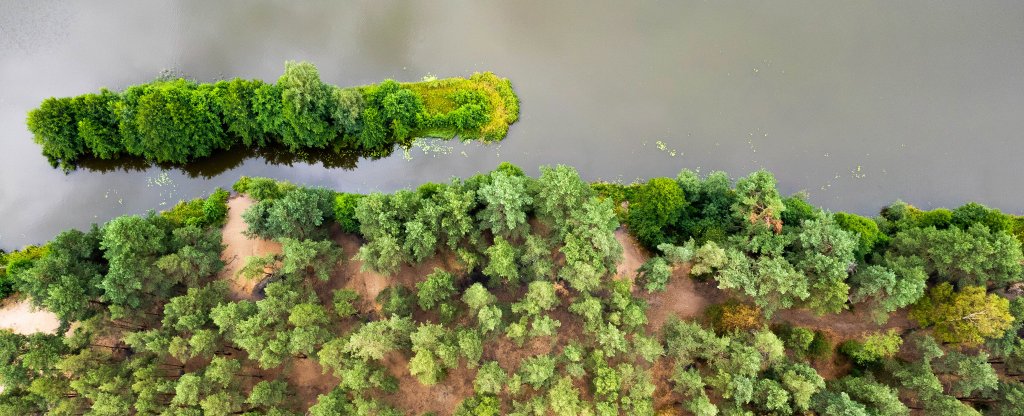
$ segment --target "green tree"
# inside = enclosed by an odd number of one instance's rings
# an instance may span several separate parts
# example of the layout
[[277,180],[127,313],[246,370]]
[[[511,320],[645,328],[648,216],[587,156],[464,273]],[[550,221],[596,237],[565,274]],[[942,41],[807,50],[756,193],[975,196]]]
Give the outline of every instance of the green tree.
[[489,247],[485,252],[487,256],[487,265],[483,270],[484,274],[496,279],[500,279],[510,283],[516,283],[519,279],[519,273],[516,260],[518,256],[516,248],[507,240],[499,236],[494,238],[494,244]]
[[510,175],[500,171],[490,173],[490,182],[480,187],[477,194],[483,206],[477,216],[481,230],[489,230],[496,236],[504,237],[521,236],[528,233],[527,212],[535,200],[527,190],[530,179],[524,176]]
[[650,293],[657,291],[664,291],[672,272],[671,268],[664,258],[660,257],[653,257],[644,263],[637,271],[641,281],[645,282],[643,287]]
[[796,235],[793,245],[794,253],[791,261],[807,278],[809,286],[808,291],[810,295],[807,299],[808,306],[818,314],[837,313],[845,309],[849,296],[849,286],[846,282],[849,267],[856,264],[855,253],[857,241],[851,233],[840,228],[829,214],[818,218],[804,221],[801,225],[800,232]]
[[104,277],[106,262],[100,249],[101,232],[95,226],[87,233],[76,230],[65,231],[57,235],[47,246],[45,253],[26,270],[19,272],[17,265],[9,256],[6,273],[16,278],[19,291],[29,296],[35,306],[44,308],[54,313],[64,322],[83,320],[96,311],[97,301],[103,294],[102,284]]
[[776,181],[772,174],[764,170],[760,170],[738,180],[735,187],[736,199],[731,208],[734,217],[749,227],[765,227],[779,231],[781,227],[781,214],[785,210],[785,206],[776,188]]
[[854,234],[857,238],[857,245],[856,254],[859,259],[864,259],[885,236],[879,229],[877,223],[869,218],[850,213],[842,212],[838,212],[833,215],[836,224],[841,228]]
[[950,392],[958,397],[967,397],[977,393],[985,395],[996,391],[999,381],[999,377],[995,370],[989,362],[990,355],[983,351],[975,355],[969,355],[954,351],[950,351],[940,361],[936,368],[955,377]]
[[251,405],[267,408],[284,404],[288,399],[288,383],[281,380],[272,380],[274,381],[263,380],[254,385],[245,402]]
[[614,233],[619,226],[610,201],[592,198],[571,213],[563,246],[559,250],[565,257],[565,266],[559,272],[560,277],[576,290],[583,292],[593,290],[600,286],[602,278],[614,272],[617,264],[622,260],[622,247],[615,238]]
[[335,311],[340,317],[344,318],[356,315],[359,311],[354,304],[360,299],[358,293],[351,289],[340,289],[333,292],[333,304]]
[[407,347],[409,335],[416,328],[409,317],[401,317],[392,315],[389,319],[371,322],[364,325],[352,333],[346,346],[346,351],[359,358],[381,360],[388,352]]
[[249,228],[244,232],[249,236],[271,239],[282,238],[291,238],[300,240],[313,239],[323,236],[325,232],[322,226],[333,217],[333,206],[334,192],[323,188],[299,188],[287,192],[281,199],[265,200],[261,201],[249,208],[242,216]]
[[990,281],[1000,286],[1020,280],[1022,275],[1022,265],[1024,257],[1021,253],[1020,242],[1006,232],[994,232],[984,225],[978,224],[964,230],[955,227],[941,230],[933,228],[914,228],[895,234],[890,244],[889,255],[921,259],[926,272],[944,281],[949,281],[961,286],[986,284]]
[[875,323],[883,323],[887,321],[890,313],[914,303],[924,295],[928,276],[922,267],[914,264],[903,258],[890,262],[888,267],[880,265],[869,265],[856,272],[850,279],[853,288],[850,298],[852,302],[856,303],[868,301]]
[[828,383],[829,390],[845,394],[852,400],[864,406],[867,411],[880,416],[904,416],[909,415],[909,409],[901,402],[897,391],[893,388],[880,383],[870,376],[847,376]]
[[156,217],[151,215],[147,217],[131,216],[117,217],[106,225],[100,245],[109,264],[109,268],[100,285],[104,292],[103,297],[112,304],[132,308],[140,308],[146,295],[163,295],[175,282],[165,279],[154,263],[167,249],[167,232],[164,224]]
[[496,395],[501,393],[505,386],[508,376],[504,369],[501,368],[496,361],[488,361],[479,368],[473,383],[475,392],[479,394],[491,394]]
[[290,148],[293,152],[303,148],[323,148],[332,142],[337,134],[336,129],[331,126],[330,117],[333,112],[332,87],[321,82],[317,68],[308,62],[287,61],[284,73],[277,82],[281,92],[281,113],[284,123],[280,130],[281,142]]
[[648,181],[637,190],[629,202],[629,212],[627,224],[631,232],[646,246],[652,248],[662,243],[671,242],[672,231],[679,221],[686,207],[686,200],[682,190],[677,182],[669,178],[655,178]]
[[556,295],[554,287],[550,282],[544,281],[534,281],[529,284],[527,292],[520,301],[512,304],[511,308],[513,312],[534,316],[538,316],[543,312],[552,310],[561,302]]
[[884,359],[893,357],[899,350],[903,341],[896,329],[892,329],[884,333],[880,332],[872,333],[865,336],[860,340],[849,340],[840,345],[839,350],[844,354],[850,357],[856,363],[863,366],[879,362]]
[[538,189],[537,198],[537,215],[554,225],[555,229],[564,232],[565,224],[569,219],[566,214],[585,204],[594,194],[593,190],[581,179],[575,168],[563,165],[558,165],[554,167],[540,167],[541,174],[537,180]]
[[555,376],[556,362],[552,357],[545,355],[538,355],[524,359],[520,364],[519,373],[522,377],[524,382],[531,385],[534,389],[539,389],[545,386]]
[[770,256],[761,256],[755,259],[751,259],[744,253],[734,249],[727,250],[728,262],[719,272],[716,278],[719,283],[719,288],[736,290],[752,298],[769,318],[777,310],[791,307],[798,301],[804,300],[810,295],[806,276],[796,270],[785,258]]
[[285,273],[301,273],[307,276],[315,276],[322,281],[328,281],[331,273],[341,258],[341,249],[330,240],[298,240],[290,238],[281,238],[283,260],[281,269]]

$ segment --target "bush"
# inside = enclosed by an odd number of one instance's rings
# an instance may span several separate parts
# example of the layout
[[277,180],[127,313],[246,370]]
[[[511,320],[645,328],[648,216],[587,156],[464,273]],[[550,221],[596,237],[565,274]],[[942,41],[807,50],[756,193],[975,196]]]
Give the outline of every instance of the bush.
[[410,316],[412,313],[412,309],[415,299],[410,290],[400,285],[391,286],[381,291],[377,296],[376,301],[380,306],[384,316],[396,315],[401,316]]
[[826,359],[831,357],[834,348],[832,343],[828,338],[827,334],[821,331],[814,331],[814,337],[807,349],[807,355],[812,358],[817,359]]
[[686,201],[682,190],[677,182],[670,178],[654,178],[641,186],[629,202],[629,211],[627,223],[630,230],[642,244],[652,249],[663,243],[672,243],[670,236],[675,235],[675,229],[684,212]]
[[902,343],[902,339],[895,329],[891,329],[885,333],[880,332],[869,334],[861,340],[849,340],[842,343],[838,349],[841,353],[851,358],[857,365],[864,366],[880,362],[884,359],[893,357],[899,350]]
[[854,214],[842,212],[838,212],[833,215],[836,224],[841,228],[856,234],[858,238],[858,247],[856,253],[858,257],[862,259],[869,253],[870,253],[877,243],[885,237],[881,232],[877,224],[872,220],[868,218]]
[[644,288],[649,292],[664,291],[671,276],[672,269],[663,257],[654,257],[645,262],[637,271],[641,281],[644,281]]
[[343,231],[347,233],[358,234],[360,225],[358,220],[355,215],[355,211],[359,201],[365,195],[348,193],[339,193],[335,196],[334,203],[334,210],[335,218]]

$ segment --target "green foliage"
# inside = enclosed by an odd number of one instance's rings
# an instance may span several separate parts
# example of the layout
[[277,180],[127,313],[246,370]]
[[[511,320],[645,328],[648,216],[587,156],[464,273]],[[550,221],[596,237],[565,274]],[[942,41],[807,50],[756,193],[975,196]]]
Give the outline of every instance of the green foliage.
[[507,283],[516,283],[519,279],[519,274],[516,259],[518,255],[516,248],[507,240],[499,236],[494,239],[494,244],[489,247],[485,252],[487,257],[487,265],[483,270],[484,274],[493,278],[502,280]]
[[976,224],[965,230],[955,227],[941,230],[933,228],[914,228],[896,234],[892,239],[888,255],[894,257],[919,258],[926,272],[942,280],[955,283],[959,286],[986,284],[988,281],[1001,286],[1020,280],[1022,276],[1022,263],[1024,263],[1020,242],[1004,231],[993,231],[981,224]]
[[542,281],[534,281],[529,284],[527,292],[520,301],[512,304],[511,308],[513,312],[534,316],[538,316],[543,312],[551,310],[561,302],[556,295],[554,287],[550,282]]
[[393,315],[389,319],[366,323],[358,329],[349,337],[345,350],[359,358],[381,360],[388,352],[408,346],[409,335],[416,329],[410,318]]
[[357,314],[358,310],[355,305],[359,299],[359,295],[354,290],[348,289],[340,289],[333,292],[333,304],[335,312],[342,318],[353,316]]
[[331,272],[339,261],[341,257],[341,249],[329,240],[300,240],[289,238],[281,238],[283,260],[282,265],[282,271],[289,274],[298,273],[308,276],[315,276],[322,281],[329,280]]
[[677,182],[668,178],[655,178],[648,181],[638,189],[630,200],[628,219],[627,223],[632,234],[643,244],[649,248],[653,248],[662,243],[672,242],[669,236],[673,234],[672,230],[677,227],[687,204],[683,191]]
[[378,294],[376,301],[381,307],[381,312],[387,316],[393,315],[404,316],[411,316],[415,299],[413,294],[406,288],[400,285],[387,287]]
[[359,200],[363,198],[362,194],[343,193],[339,193],[335,196],[333,209],[334,213],[334,217],[344,232],[355,234],[359,232],[360,224],[355,213]]
[[848,398],[864,407],[866,411],[879,416],[904,416],[909,415],[909,409],[900,401],[896,389],[880,383],[871,377],[853,376],[847,376],[828,383],[829,390],[847,395]]
[[326,234],[324,227],[329,220],[333,218],[333,192],[323,188],[296,188],[285,193],[282,197],[274,199],[265,199],[255,204],[243,213],[243,217],[248,227],[245,232],[247,236],[267,239],[290,238],[302,240],[309,239],[316,239]]
[[535,389],[539,389],[547,385],[554,378],[556,363],[553,357],[545,355],[539,355],[526,358],[520,364],[519,373],[522,377],[524,382],[530,385]]
[[410,337],[414,354],[409,361],[409,372],[425,385],[434,385],[445,377],[448,369],[456,367],[458,363],[458,356],[459,346],[453,334],[442,326],[435,324],[421,324],[416,331],[412,333]]
[[809,294],[808,279],[791,264],[783,258],[771,256],[761,256],[755,259],[751,259],[744,253],[734,249],[727,250],[728,262],[718,273],[717,278],[720,288],[736,290],[752,298],[755,304],[762,308],[766,316],[771,317],[777,310],[791,307],[797,302],[808,298]]
[[527,210],[534,201],[527,190],[530,179],[524,176],[506,174],[499,169],[490,174],[490,182],[481,186],[477,193],[483,205],[483,209],[477,214],[481,230],[490,230],[495,236],[507,238],[511,236],[525,235],[529,229],[527,222]]
[[70,170],[83,158],[113,159],[130,156],[156,163],[165,162],[183,164],[209,156],[216,151],[241,146],[252,148],[283,147],[297,153],[315,149],[329,149],[339,152],[357,150],[370,154],[388,151],[397,143],[408,146],[412,137],[422,136],[480,138],[487,141],[504,139],[510,124],[518,120],[518,101],[508,80],[499,78],[490,73],[476,73],[468,79],[459,78],[403,84],[391,80],[365,87],[341,89],[322,82],[316,67],[309,63],[288,61],[276,84],[267,84],[261,81],[236,79],[201,84],[185,79],[163,79],[130,87],[119,93],[103,90],[99,93],[67,98],[48,98],[28,114],[27,126],[52,166]]
[[807,279],[809,296],[807,300],[808,306],[818,314],[837,313],[845,309],[849,296],[849,287],[846,281],[849,267],[856,263],[855,257],[856,239],[851,233],[844,230],[827,214],[817,218],[804,221],[794,239],[793,244],[794,253],[791,262]]
[[989,362],[989,354],[983,351],[975,355],[967,355],[954,350],[944,356],[936,367],[941,371],[946,372],[955,377],[955,381],[952,385],[951,393],[959,397],[967,397],[979,393],[986,395],[995,391],[998,386],[999,377],[995,370]]
[[870,253],[878,243],[886,238],[881,232],[876,222],[868,218],[851,213],[839,212],[833,215],[836,224],[841,228],[852,233],[857,236],[858,244],[856,254],[858,258],[863,259]]
[[749,228],[764,227],[778,231],[781,227],[781,214],[785,211],[785,206],[776,188],[776,182],[774,176],[765,170],[760,170],[738,180],[735,187],[736,199],[732,206],[732,213],[735,218]]
[[168,224],[157,217],[122,216],[114,219],[105,226],[100,246],[109,265],[108,271],[99,284],[103,291],[103,297],[114,305],[131,308],[138,308],[142,305],[145,294],[164,294],[176,282],[162,278],[163,275],[156,266],[156,261],[168,248]]
[[593,290],[600,286],[602,279],[615,271],[616,266],[622,258],[622,248],[613,234],[619,225],[611,206],[610,202],[592,198],[570,214],[570,218],[566,225],[564,244],[559,250],[565,257],[565,266],[559,272],[560,277],[576,290],[583,292]]
[[500,367],[496,361],[489,361],[481,366],[478,370],[475,379],[473,383],[476,394],[489,394],[496,395],[501,393],[505,386],[508,375],[505,370]]
[[914,303],[924,295],[926,283],[928,277],[923,268],[904,258],[888,262],[889,267],[878,265],[869,265],[858,271],[849,279],[853,289],[849,300],[855,303],[870,301],[873,319],[878,323],[883,323],[887,321],[890,313]]
[[1009,328],[1014,318],[1009,314],[1009,300],[994,294],[986,294],[985,287],[967,286],[957,293],[950,284],[944,282],[930,289],[927,296],[922,298],[913,306],[910,316],[923,326],[934,327],[934,336],[942,342],[961,343],[968,345],[978,345],[988,338],[999,338]]
[[644,288],[649,292],[664,291],[672,272],[672,269],[663,257],[653,257],[647,261],[637,270],[638,274],[639,280],[644,283]]
[[880,332],[872,333],[867,335],[860,340],[850,340],[843,343],[839,346],[839,351],[849,357],[858,365],[864,366],[879,362],[886,358],[891,358],[898,352],[903,341],[898,332],[891,328],[889,331],[884,333]]
[[819,214],[819,210],[807,203],[805,199],[805,195],[799,194],[782,199],[785,210],[780,214],[780,218],[785,226],[799,227],[804,221],[818,218]]

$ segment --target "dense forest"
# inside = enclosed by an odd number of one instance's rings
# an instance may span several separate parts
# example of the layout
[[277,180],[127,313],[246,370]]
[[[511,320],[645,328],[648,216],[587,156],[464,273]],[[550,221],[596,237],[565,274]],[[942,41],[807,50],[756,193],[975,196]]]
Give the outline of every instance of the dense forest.
[[391,80],[369,86],[341,88],[322,82],[316,66],[305,62],[286,62],[284,74],[274,83],[236,78],[212,83],[199,83],[181,78],[159,79],[150,83],[131,86],[120,92],[106,90],[74,97],[50,98],[28,114],[28,127],[51,165],[72,171],[81,161],[137,158],[149,163],[183,164],[206,157],[219,150],[278,148],[297,154],[313,151],[326,151],[343,154],[354,153],[370,156],[390,153],[396,145],[408,146],[415,137],[463,138],[496,141],[504,138],[510,125],[518,119],[519,104],[510,82],[491,73],[476,73],[469,78],[425,79],[421,82],[401,83]]
[[[720,171],[703,176],[691,171],[635,184],[585,183],[571,166],[544,167],[536,179],[505,163],[492,172],[392,193],[351,194],[258,178],[240,178],[232,192],[219,189],[207,198],[182,202],[166,212],[120,217],[85,231],[68,230],[48,243],[3,255],[0,288],[57,314],[62,324],[56,334],[0,332],[0,415],[302,415],[399,415],[428,413],[466,415],[796,415],[1024,415],[1024,322],[1023,219],[977,204],[926,211],[898,201],[873,218],[812,207],[801,195],[780,196],[773,176],[763,170],[734,180]],[[263,137],[263,126],[234,132],[241,137]],[[322,143],[331,144],[340,132],[333,128]],[[52,160],[71,161],[81,153],[71,152]],[[128,91],[114,102],[131,106]],[[427,128],[402,124],[396,132]],[[201,154],[185,148],[182,160]]]

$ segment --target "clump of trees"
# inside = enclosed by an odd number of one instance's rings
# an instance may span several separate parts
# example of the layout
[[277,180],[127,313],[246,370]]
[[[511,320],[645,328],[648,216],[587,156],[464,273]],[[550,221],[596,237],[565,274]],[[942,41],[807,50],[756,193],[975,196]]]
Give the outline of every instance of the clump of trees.
[[239,146],[250,148],[281,147],[291,152],[322,150],[368,154],[387,154],[396,144],[408,146],[416,136],[462,137],[468,139],[501,140],[506,135],[508,126],[518,118],[518,101],[508,81],[487,73],[478,73],[467,79],[460,78],[404,84],[389,80],[365,87],[339,88],[322,82],[317,68],[310,63],[289,61],[277,83],[239,79],[200,83],[184,79],[160,79],[150,83],[131,86],[120,92],[106,90],[74,97],[48,98],[28,114],[28,127],[52,166],[72,170],[82,158],[117,159],[123,157],[137,157],[152,163],[185,163],[210,156],[215,152]]
[[[69,230],[45,245],[3,255],[3,276],[37,305],[55,312],[65,323],[57,335],[0,333],[0,414],[143,414],[400,415],[405,409],[395,407],[401,375],[427,386],[465,386],[473,389],[452,412],[458,415],[651,415],[681,410],[693,414],[1016,414],[1024,394],[1019,378],[1024,371],[1024,298],[1012,296],[1021,278],[1021,255],[1012,217],[973,203],[954,210],[923,211],[897,202],[876,218],[820,211],[798,196],[782,197],[769,173],[757,172],[734,182],[721,172],[702,177],[690,171],[638,185],[586,184],[572,167],[552,166],[535,178],[505,163],[492,172],[389,194],[344,194],[261,178],[241,178],[233,188],[257,201],[243,216],[250,236],[281,242],[282,253],[247,260],[242,273],[263,277],[259,290],[245,294],[215,277],[221,269],[219,227],[225,219],[227,191],[183,203],[164,213],[119,218],[85,232]],[[704,316],[686,321],[671,316],[659,329],[650,323],[649,293],[674,289],[688,277],[719,287],[728,299],[706,308]],[[656,254],[631,277],[614,275],[622,254],[614,233],[621,222]],[[335,380],[307,409],[296,398],[291,371],[299,364],[316,365]],[[365,267],[387,275],[398,272],[421,274],[386,280],[378,293],[351,283],[338,266],[353,257]],[[875,328],[851,335],[828,327],[829,315],[858,308],[875,320]],[[785,323],[789,308],[804,308],[824,316],[811,328]],[[362,247],[345,252],[329,238],[337,229],[360,234]],[[655,386],[662,384],[679,396],[678,409],[655,408]],[[327,111],[315,106],[290,110],[299,118]],[[884,327],[891,314],[908,310],[915,327],[901,317]],[[839,371],[827,380],[814,369],[822,364]],[[294,136],[321,134],[313,123]]]

